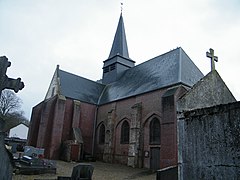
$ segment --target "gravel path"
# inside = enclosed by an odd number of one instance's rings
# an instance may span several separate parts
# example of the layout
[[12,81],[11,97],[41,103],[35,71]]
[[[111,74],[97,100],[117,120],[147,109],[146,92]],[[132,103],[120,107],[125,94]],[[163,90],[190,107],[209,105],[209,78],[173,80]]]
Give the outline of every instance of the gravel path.
[[[92,179],[95,180],[125,180],[129,179],[146,180],[155,180],[156,178],[156,173],[153,173],[147,169],[132,168],[127,166],[116,164],[111,164],[100,162],[92,162],[90,163],[94,166],[94,170]],[[57,179],[57,176],[71,176],[72,170],[72,168],[78,164],[73,162],[69,163],[61,161],[56,161],[57,165],[57,174],[55,175],[51,174],[33,175],[15,175],[13,176],[13,180],[25,180],[44,179]]]

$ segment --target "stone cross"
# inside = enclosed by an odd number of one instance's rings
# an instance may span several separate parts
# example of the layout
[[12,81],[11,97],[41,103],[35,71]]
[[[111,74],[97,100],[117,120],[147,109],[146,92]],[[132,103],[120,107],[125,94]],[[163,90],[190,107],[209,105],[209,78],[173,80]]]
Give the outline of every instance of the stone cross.
[[[20,90],[24,88],[24,84],[25,83],[21,82],[21,78],[14,79],[10,78],[6,75],[7,68],[11,66],[11,63],[9,62],[7,57],[3,56],[1,56],[0,59],[0,95],[1,97],[2,90],[6,89],[10,89],[15,91],[16,94],[19,90]],[[8,131],[13,127],[21,123],[22,120],[19,120],[19,122],[16,120],[13,121],[11,120],[6,121],[2,119],[0,119],[0,132],[6,132]]]
[[14,79],[10,78],[9,79],[7,75],[6,74],[7,68],[11,66],[11,63],[9,62],[7,57],[3,56],[1,56],[0,59],[0,93],[1,95],[1,91],[5,89],[10,89],[15,91],[16,94],[18,91],[23,89],[24,88],[24,84],[25,83],[21,82],[21,78]]
[[[7,122],[4,120],[0,118],[0,164],[0,179],[9,180],[13,179],[12,178],[13,171],[12,162],[12,155],[6,150],[4,140],[5,136],[5,132],[9,130],[12,126],[8,126],[9,122]],[[7,68],[10,67],[11,63],[9,62],[7,57],[3,56],[1,56],[0,59],[0,97],[1,95],[2,90],[7,89],[11,89],[15,91],[16,93],[20,90],[24,88],[24,83],[20,81],[22,80],[19,78],[15,79],[9,78],[8,77],[6,74]]]
[[215,62],[214,61],[218,62],[218,57],[216,56],[214,56],[214,51],[211,47],[209,50],[209,52],[206,52],[206,56],[210,58],[211,58],[211,71],[215,70]]

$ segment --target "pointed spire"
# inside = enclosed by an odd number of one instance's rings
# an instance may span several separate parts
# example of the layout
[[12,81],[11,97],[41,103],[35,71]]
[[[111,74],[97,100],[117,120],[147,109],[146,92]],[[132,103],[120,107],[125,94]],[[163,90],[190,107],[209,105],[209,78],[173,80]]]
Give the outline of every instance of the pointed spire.
[[117,29],[115,35],[111,50],[109,57],[110,58],[115,57],[113,56],[119,55],[125,58],[130,59],[129,56],[128,52],[128,48],[127,44],[125,31],[123,19],[122,14],[121,12],[120,16]]
[[103,74],[102,83],[104,84],[108,84],[113,82],[119,79],[123,72],[135,66],[135,61],[131,60],[129,57],[127,44],[122,14],[121,12],[120,16],[117,29],[115,35],[110,54],[107,60],[103,61],[104,62],[103,69]]

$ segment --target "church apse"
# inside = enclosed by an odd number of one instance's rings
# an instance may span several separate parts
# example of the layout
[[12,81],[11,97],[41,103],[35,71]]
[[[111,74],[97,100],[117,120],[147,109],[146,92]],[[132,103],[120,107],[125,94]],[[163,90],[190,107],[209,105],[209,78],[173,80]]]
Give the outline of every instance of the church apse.
[[82,102],[78,105],[74,100],[64,98],[57,95],[49,99],[44,101],[33,108],[33,113],[30,127],[28,137],[28,144],[36,147],[40,147],[45,149],[45,157],[52,159],[59,159],[62,149],[61,150],[62,143],[68,140],[74,140],[73,133],[73,128],[79,128],[82,132],[82,136],[84,144],[84,151],[88,154],[92,154],[93,128],[94,121],[95,117],[96,106]]

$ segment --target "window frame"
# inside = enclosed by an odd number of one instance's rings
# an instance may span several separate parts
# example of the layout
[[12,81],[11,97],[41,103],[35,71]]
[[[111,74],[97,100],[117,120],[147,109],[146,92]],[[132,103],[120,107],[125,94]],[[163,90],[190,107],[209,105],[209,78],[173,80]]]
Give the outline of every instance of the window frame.
[[160,121],[159,119],[155,117],[155,118],[152,119],[149,126],[149,144],[154,145],[160,145],[161,143],[161,126]]
[[130,126],[128,121],[126,120],[124,120],[121,126],[121,138],[120,143],[123,144],[129,144],[129,140],[130,130]]

